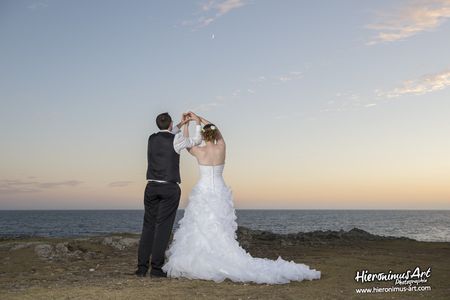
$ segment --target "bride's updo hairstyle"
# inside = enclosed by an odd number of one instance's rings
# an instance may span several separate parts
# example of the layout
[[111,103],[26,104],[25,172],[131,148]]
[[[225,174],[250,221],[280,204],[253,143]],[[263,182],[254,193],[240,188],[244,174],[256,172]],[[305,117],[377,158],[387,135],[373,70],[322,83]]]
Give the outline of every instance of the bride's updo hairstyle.
[[202,130],[202,135],[203,139],[207,142],[213,142],[216,140],[217,134],[218,131],[216,126],[213,124],[208,124],[204,126]]

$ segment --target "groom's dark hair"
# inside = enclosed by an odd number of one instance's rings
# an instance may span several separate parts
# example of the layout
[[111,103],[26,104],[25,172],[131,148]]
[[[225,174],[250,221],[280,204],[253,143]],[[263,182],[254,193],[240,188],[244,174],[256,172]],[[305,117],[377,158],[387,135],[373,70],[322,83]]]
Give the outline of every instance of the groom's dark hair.
[[171,116],[166,112],[167,113],[162,113],[158,115],[156,119],[156,123],[159,129],[162,130],[167,130],[169,127],[172,121]]

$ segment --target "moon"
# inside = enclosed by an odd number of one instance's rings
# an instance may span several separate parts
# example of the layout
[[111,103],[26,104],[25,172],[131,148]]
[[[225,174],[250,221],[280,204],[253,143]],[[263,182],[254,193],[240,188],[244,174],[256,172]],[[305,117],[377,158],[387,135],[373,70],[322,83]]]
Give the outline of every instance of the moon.
[[212,34],[211,37],[211,39],[215,39],[215,34]]

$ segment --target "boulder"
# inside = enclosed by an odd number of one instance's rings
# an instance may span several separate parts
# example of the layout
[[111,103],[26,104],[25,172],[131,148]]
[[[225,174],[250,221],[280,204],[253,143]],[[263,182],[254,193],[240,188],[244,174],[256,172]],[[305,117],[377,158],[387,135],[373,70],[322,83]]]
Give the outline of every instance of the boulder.
[[44,259],[50,259],[52,256],[53,252],[53,248],[51,245],[47,244],[40,244],[35,246],[34,250],[38,257]]
[[113,247],[114,248],[118,250],[123,250],[130,247],[137,245],[139,243],[139,239],[137,238],[123,238],[119,236],[119,237],[113,236],[115,237],[105,237],[102,242],[102,244]]
[[66,243],[60,243],[56,244],[55,249],[56,253],[60,256],[64,256],[68,254],[69,252],[68,245],[67,241]]

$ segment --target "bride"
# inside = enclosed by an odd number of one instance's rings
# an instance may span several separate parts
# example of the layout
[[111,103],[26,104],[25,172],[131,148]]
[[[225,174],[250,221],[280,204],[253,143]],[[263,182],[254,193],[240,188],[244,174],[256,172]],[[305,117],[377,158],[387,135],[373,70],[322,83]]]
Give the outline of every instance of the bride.
[[[179,227],[174,234],[173,241],[166,253],[168,259],[163,268],[169,277],[183,277],[194,279],[214,280],[216,282],[221,282],[227,278],[237,282],[249,282],[273,284],[279,284],[297,281],[319,279],[321,275],[320,271],[310,268],[306,265],[283,260],[280,256],[277,260],[270,260],[266,258],[254,258],[241,247],[236,238],[237,225],[231,190],[226,184],[222,176],[224,168],[226,148],[225,142],[221,133],[215,125],[200,117],[203,124],[202,136],[205,144],[187,149],[197,159],[200,171],[200,179],[193,188],[189,197],[189,202],[184,211],[184,216],[179,222]],[[185,136],[189,136],[188,125],[185,125],[183,131]]]

